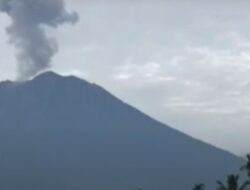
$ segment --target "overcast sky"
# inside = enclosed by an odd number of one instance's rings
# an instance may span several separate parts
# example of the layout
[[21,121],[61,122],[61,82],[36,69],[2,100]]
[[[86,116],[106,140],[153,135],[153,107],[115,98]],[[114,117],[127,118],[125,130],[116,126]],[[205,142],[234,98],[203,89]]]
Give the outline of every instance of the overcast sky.
[[[250,151],[250,22],[250,2],[243,0],[236,1],[232,0],[178,0],[172,1],[160,0],[66,0],[68,10],[76,10],[80,16],[80,21],[75,26],[65,25],[57,30],[47,29],[48,34],[57,38],[60,50],[53,60],[53,70],[63,74],[74,74],[104,87],[118,97],[157,119],[204,141],[231,151],[240,155]],[[9,79],[14,79],[16,75],[15,49],[8,42],[8,37],[5,32],[5,28],[11,23],[6,15],[0,14],[0,80]]]

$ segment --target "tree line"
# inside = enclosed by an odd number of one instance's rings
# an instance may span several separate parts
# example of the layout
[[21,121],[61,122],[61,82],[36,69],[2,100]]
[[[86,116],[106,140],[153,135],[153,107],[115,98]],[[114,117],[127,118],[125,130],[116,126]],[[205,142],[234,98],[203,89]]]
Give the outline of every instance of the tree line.
[[[246,189],[250,186],[250,154],[249,154],[245,157],[247,158],[246,163],[245,165],[240,168],[242,170],[246,172],[247,174],[247,180],[240,184],[239,179],[239,175],[237,174],[231,174],[226,177],[226,181],[224,184],[222,181],[218,180],[217,183],[218,187],[217,190],[250,190],[250,189]],[[203,183],[199,183],[194,186],[193,190],[205,190],[205,186]]]

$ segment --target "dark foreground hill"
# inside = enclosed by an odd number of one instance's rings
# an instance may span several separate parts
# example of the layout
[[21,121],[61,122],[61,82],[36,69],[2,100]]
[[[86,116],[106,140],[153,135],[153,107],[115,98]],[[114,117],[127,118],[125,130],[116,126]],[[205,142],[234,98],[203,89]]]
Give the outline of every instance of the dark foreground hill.
[[0,83],[0,189],[5,190],[133,190],[140,188],[147,190],[171,190],[190,189],[197,182],[204,182],[211,187],[216,179],[224,178],[225,174],[237,171],[241,164],[241,160],[229,153],[192,138],[156,121],[116,98],[100,87],[74,77],[63,77],[53,73],[49,72],[41,75],[30,81],[18,83],[8,81]]

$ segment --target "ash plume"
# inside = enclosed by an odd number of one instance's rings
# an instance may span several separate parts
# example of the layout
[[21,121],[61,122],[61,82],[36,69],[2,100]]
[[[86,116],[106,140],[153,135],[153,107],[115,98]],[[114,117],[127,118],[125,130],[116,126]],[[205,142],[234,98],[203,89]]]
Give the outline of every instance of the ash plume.
[[10,43],[14,45],[18,49],[17,57],[18,63],[17,67],[18,71],[18,78],[22,80],[29,78],[46,69],[50,66],[52,57],[54,56],[58,49],[57,44],[54,39],[47,37],[44,26],[55,28],[64,23],[74,23],[78,21],[78,16],[76,12],[70,13],[66,11],[65,6],[63,0],[0,0],[0,11],[6,13],[11,19],[11,24],[6,30],[10,37]]

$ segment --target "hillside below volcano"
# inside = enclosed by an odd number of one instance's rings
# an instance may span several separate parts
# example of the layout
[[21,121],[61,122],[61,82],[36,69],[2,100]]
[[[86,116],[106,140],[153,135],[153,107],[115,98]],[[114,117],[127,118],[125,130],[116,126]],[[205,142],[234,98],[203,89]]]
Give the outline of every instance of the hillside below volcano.
[[53,190],[57,189],[64,190],[131,190],[141,188],[145,190],[168,190],[191,189],[195,183],[203,182],[213,189],[216,179],[224,179],[225,175],[237,171],[243,161],[234,155],[193,138],[155,120],[115,97],[99,86],[72,76],[64,77],[51,72],[46,72],[29,81],[23,82],[14,82],[8,81],[0,83],[0,189],[7,190]]

